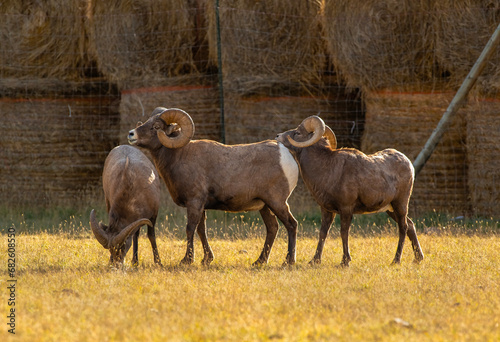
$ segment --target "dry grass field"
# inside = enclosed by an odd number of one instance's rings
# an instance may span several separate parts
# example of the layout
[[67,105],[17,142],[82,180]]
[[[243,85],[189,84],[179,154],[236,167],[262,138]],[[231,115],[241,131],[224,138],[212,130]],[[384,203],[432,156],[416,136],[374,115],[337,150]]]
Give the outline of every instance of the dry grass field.
[[[298,235],[297,265],[286,269],[280,268],[286,253],[286,234],[281,230],[267,266],[255,270],[250,264],[258,257],[263,243],[262,232],[246,238],[223,238],[212,235],[211,242],[216,259],[208,269],[200,265],[202,252],[200,242],[196,242],[196,263],[188,267],[177,266],[185,251],[184,239],[159,231],[158,243],[164,267],[154,266],[150,245],[144,233],[139,242],[139,267],[130,267],[131,251],[127,256],[125,266],[119,270],[107,266],[109,255],[92,236],[86,223],[70,223],[58,231],[19,231],[16,236],[16,335],[8,334],[8,272],[2,272],[2,318],[1,341],[402,341],[499,341],[500,336],[500,239],[497,233],[447,233],[431,235],[420,233],[419,237],[426,258],[421,265],[414,264],[410,245],[407,240],[401,265],[390,266],[397,244],[395,227],[386,232],[363,234],[354,233],[351,239],[352,266],[345,269],[337,267],[341,257],[341,244],[336,227],[327,241],[322,265],[314,267],[307,265],[317,244],[313,233]],[[6,241],[0,259],[1,265],[7,265]],[[2,228],[2,240],[7,241],[6,229]]]

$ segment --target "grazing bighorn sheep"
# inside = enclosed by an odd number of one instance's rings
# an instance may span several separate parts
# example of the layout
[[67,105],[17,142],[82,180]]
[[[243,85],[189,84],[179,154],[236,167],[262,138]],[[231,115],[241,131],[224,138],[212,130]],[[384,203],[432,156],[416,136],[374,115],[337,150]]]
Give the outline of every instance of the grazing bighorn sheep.
[[213,259],[213,253],[207,239],[205,221],[205,209],[214,209],[234,212],[259,210],[267,230],[266,240],[262,252],[253,265],[266,264],[279,227],[275,214],[286,227],[288,234],[288,251],[285,264],[295,264],[297,223],[290,211],[287,201],[298,180],[298,166],[289,151],[281,144],[273,140],[255,143],[229,146],[210,140],[191,140],[194,133],[194,124],[190,116],[181,109],[155,108],[148,121],[143,124],[139,122],[137,127],[129,132],[129,143],[149,150],[154,162],[170,193],[172,198],[176,204],[187,208],[187,251],[181,263],[190,264],[194,261],[193,236],[196,229],[203,246],[204,252],[203,264],[208,266]]
[[348,266],[351,259],[348,243],[348,234],[353,215],[386,211],[388,215],[397,222],[399,229],[399,242],[393,263],[400,263],[406,233],[412,243],[416,262],[423,260],[423,254],[419,244],[413,222],[407,217],[408,205],[414,181],[414,169],[409,159],[401,153],[393,149],[387,149],[368,156],[355,149],[348,148],[336,149],[337,144],[335,134],[318,116],[312,116],[304,120],[296,129],[279,134],[276,139],[283,144],[291,151],[299,165],[304,182],[316,201],[321,206],[322,221],[317,249],[311,264],[320,263],[324,244],[330,227],[336,214],[340,214],[343,251],[342,266]]
[[152,163],[139,149],[127,145],[123,145],[114,148],[108,155],[105,161],[102,179],[107,211],[109,215],[109,226],[104,225],[101,221],[98,225],[97,223],[94,209],[90,215],[90,225],[97,240],[101,243],[103,247],[110,250],[110,264],[122,263],[131,245],[133,234],[133,253],[132,264],[136,265],[138,261],[138,238],[141,226],[148,225],[147,233],[153,250],[154,262],[161,265],[156,242],[154,225],[158,214],[160,198],[160,182],[158,174]]

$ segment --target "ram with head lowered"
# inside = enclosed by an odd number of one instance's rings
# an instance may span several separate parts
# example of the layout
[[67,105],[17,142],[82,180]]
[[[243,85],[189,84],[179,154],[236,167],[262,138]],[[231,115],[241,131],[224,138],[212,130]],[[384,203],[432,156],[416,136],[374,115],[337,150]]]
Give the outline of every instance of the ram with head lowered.
[[235,212],[259,210],[267,230],[263,251],[253,265],[259,265],[267,263],[279,227],[275,215],[284,224],[288,233],[288,252],[284,264],[295,264],[297,223],[290,211],[287,201],[298,180],[298,166],[287,148],[277,141],[271,140],[251,144],[227,145],[210,140],[192,140],[194,133],[194,124],[189,114],[180,109],[167,109],[158,106],[145,124],[139,123],[137,127],[129,132],[129,143],[148,150],[175,203],[187,209],[187,251],[181,263],[190,264],[194,261],[193,237],[196,230],[202,243],[204,252],[203,265],[209,265],[214,257],[206,235],[206,219],[205,210],[211,209]]
[[154,225],[158,214],[160,199],[160,181],[156,170],[150,160],[137,148],[125,144],[112,149],[105,161],[102,178],[103,187],[108,215],[108,226],[101,222],[97,223],[95,211],[91,210],[90,223],[92,231],[98,241],[102,246],[110,251],[110,264],[122,263],[132,243],[133,235],[133,251],[132,264],[136,265],[138,261],[138,238],[141,226],[148,225],[147,234],[151,244],[155,263],[161,265],[159,254],[157,248]]

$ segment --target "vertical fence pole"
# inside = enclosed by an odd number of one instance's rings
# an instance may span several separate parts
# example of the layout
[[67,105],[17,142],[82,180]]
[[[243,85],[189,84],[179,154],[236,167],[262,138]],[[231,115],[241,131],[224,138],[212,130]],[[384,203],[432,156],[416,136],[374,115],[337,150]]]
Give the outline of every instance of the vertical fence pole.
[[433,152],[448,127],[449,123],[460,107],[467,95],[486,65],[487,61],[491,56],[500,41],[500,23],[466,78],[457,92],[438,124],[438,125],[429,138],[424,147],[419,154],[413,164],[415,171],[415,176],[417,176]]
[[222,68],[221,45],[221,34],[220,27],[219,4],[219,0],[216,0],[215,3],[216,23],[217,39],[217,48],[218,70],[219,93],[220,113],[220,139],[221,143],[225,143],[226,138],[225,135],[225,128],[224,105],[224,96],[223,79]]

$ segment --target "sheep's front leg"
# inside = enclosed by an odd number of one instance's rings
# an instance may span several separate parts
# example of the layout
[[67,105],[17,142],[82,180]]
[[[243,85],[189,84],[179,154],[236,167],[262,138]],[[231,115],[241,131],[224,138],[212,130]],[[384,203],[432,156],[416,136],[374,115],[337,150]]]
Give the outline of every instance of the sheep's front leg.
[[343,248],[343,257],[340,266],[344,267],[348,267],[351,260],[351,256],[350,255],[348,237],[349,233],[350,225],[351,224],[353,215],[350,213],[346,214],[342,213],[341,215],[340,213],[341,225],[341,236]]
[[329,212],[322,208],[322,222],[320,230],[318,243],[315,255],[309,264],[312,265],[321,263],[321,259],[324,246],[328,233],[335,216],[335,213]]
[[266,228],[266,238],[263,249],[259,257],[251,266],[259,266],[267,263],[269,258],[270,253],[276,237],[279,228],[278,223],[276,218],[267,205],[266,205],[259,211],[262,217]]
[[132,261],[132,265],[137,266],[138,264],[138,239],[140,232],[140,227],[133,236],[133,252]]
[[194,263],[194,234],[196,230],[203,215],[203,208],[196,206],[190,205],[192,206],[187,206],[187,224],[186,228],[187,242],[187,248],[185,256],[181,261],[181,264],[186,264],[186,265]]
[[213,251],[212,250],[209,244],[207,236],[206,225],[206,216],[205,211],[202,211],[202,216],[197,227],[197,232],[200,238],[204,251],[204,257],[202,261],[202,265],[207,266],[211,265],[210,264],[214,259]]

